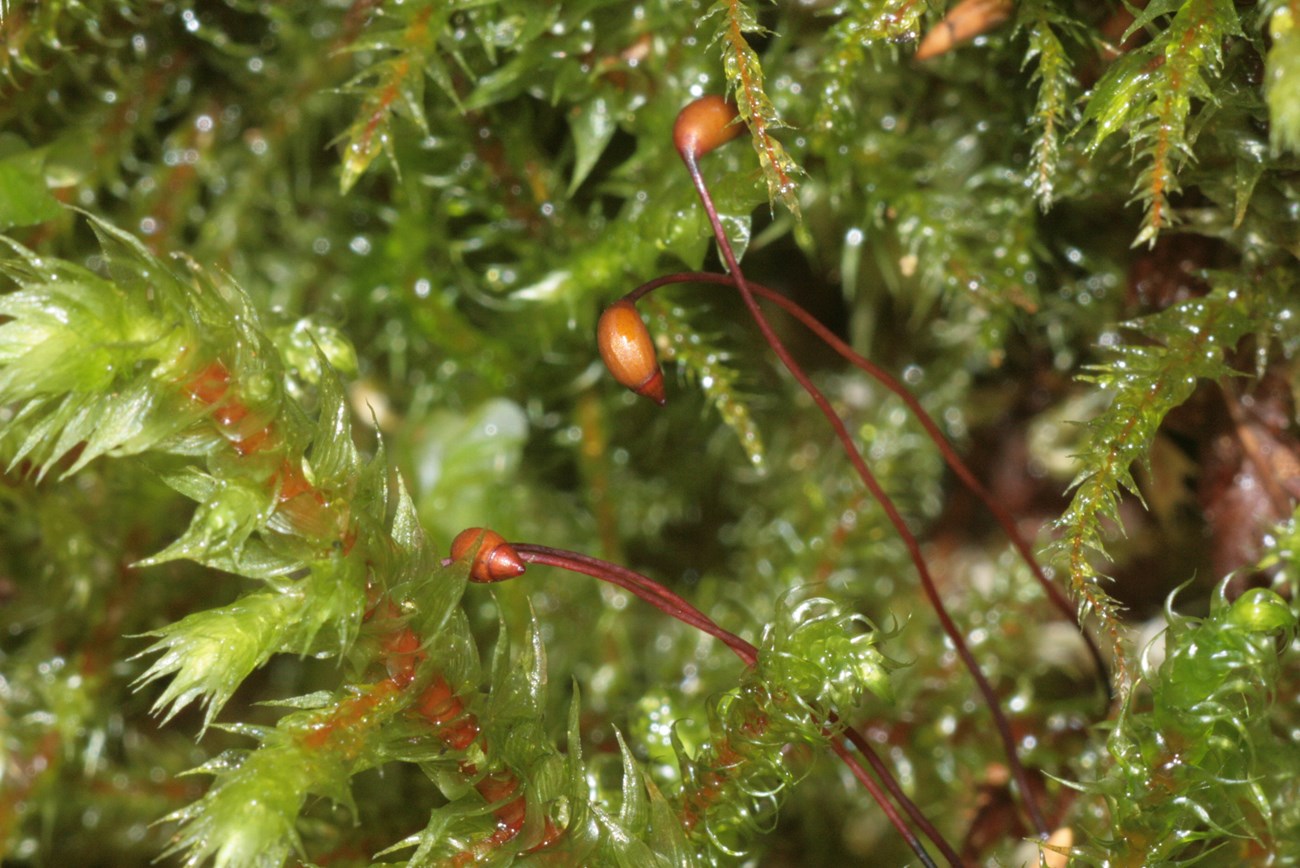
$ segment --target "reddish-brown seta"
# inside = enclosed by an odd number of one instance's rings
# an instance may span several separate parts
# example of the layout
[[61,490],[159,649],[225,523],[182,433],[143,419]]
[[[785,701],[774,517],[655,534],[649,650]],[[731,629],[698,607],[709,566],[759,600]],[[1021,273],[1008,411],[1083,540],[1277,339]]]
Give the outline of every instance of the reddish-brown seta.
[[624,299],[615,303],[605,310],[598,323],[598,348],[606,366],[615,380],[638,394],[664,405],[666,401],[663,377],[652,338],[639,313],[632,303]]
[[464,530],[456,536],[451,545],[451,556],[458,561],[473,552],[470,574],[471,581],[482,583],[498,582],[517,577],[525,572],[525,565],[513,547],[500,534],[488,529],[476,527]]

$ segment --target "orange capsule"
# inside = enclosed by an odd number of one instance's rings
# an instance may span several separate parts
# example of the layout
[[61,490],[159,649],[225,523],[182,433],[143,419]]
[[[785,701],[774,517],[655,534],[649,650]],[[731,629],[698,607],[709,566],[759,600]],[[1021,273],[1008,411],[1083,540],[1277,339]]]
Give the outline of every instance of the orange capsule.
[[943,20],[929,31],[922,40],[915,54],[916,60],[926,60],[946,53],[957,46],[993,29],[1009,18],[1013,9],[1012,0],[962,0],[950,9]]
[[684,156],[700,157],[740,135],[745,125],[735,122],[738,115],[737,107],[719,95],[708,95],[694,100],[681,110],[674,125],[673,140],[675,148]]
[[498,582],[516,577],[524,573],[526,568],[522,560],[512,546],[500,534],[488,529],[476,527],[464,530],[456,536],[451,545],[451,556],[458,561],[474,550],[470,571],[470,580],[482,583]]
[[638,311],[631,302],[620,300],[609,307],[602,313],[598,325],[598,348],[608,370],[619,383],[661,405],[666,403],[662,371],[659,365],[653,341]]

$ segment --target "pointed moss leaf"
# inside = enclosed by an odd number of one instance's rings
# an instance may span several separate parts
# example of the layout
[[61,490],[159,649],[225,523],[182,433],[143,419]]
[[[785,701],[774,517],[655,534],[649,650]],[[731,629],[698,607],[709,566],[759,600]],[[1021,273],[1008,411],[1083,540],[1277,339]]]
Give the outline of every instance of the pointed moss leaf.
[[1241,141],[1237,143],[1239,151],[1236,161],[1235,177],[1233,183],[1235,202],[1233,213],[1233,228],[1239,228],[1245,218],[1254,192],[1265,170],[1266,162],[1263,145],[1255,141]]
[[569,125],[575,148],[575,159],[572,176],[568,188],[568,195],[572,196],[593,169],[617,130],[617,124],[608,99],[599,95],[586,104],[574,107],[569,113]]
[[[234,770],[250,755],[250,749],[225,749],[214,757],[195,767],[182,772],[183,776],[203,775],[212,776]],[[260,741],[266,737],[271,729],[248,724],[214,724],[212,728]]]
[[403,478],[398,477],[396,481],[395,511],[390,530],[391,539],[404,553],[413,554],[421,552],[428,547],[429,543],[417,515]]
[[542,629],[530,605],[530,617],[526,657],[521,668],[525,674],[526,693],[532,707],[540,712],[545,706],[547,678],[546,651],[542,638]]
[[570,815],[566,835],[572,852],[586,860],[598,845],[600,837],[600,825],[591,808],[591,792],[592,788],[582,750],[581,723],[581,690],[576,681],[572,684],[566,731],[566,789],[570,805]]
[[[403,601],[412,615],[411,626],[422,636],[438,636],[445,640],[448,621],[456,610],[468,584],[468,569],[466,564],[458,563],[442,566],[422,527],[402,479],[398,476],[395,494],[395,512],[389,532],[397,556],[390,567],[393,597]],[[478,656],[465,651],[463,657]],[[466,680],[477,680],[470,677],[467,672]]]
[[228,552],[237,564],[242,549],[249,536],[266,525],[274,512],[274,498],[265,488],[250,482],[239,482],[231,480],[219,483],[207,499],[199,505],[185,533],[162,551],[139,562],[136,566],[147,567],[183,558],[206,564],[214,552]]
[[533,68],[532,57],[518,56],[505,65],[482,77],[473,91],[464,101],[467,109],[471,111],[483,109],[487,107],[517,97],[530,85],[529,74]]
[[293,554],[275,549],[254,535],[244,540],[239,547],[229,547],[209,548],[205,553],[202,562],[205,566],[224,572],[274,584],[285,577],[302,573],[302,561]]
[[1186,0],[1154,0],[1135,10],[1132,21],[1119,37],[1121,43],[1143,30],[1154,26],[1158,20],[1174,14],[1186,4]]
[[150,635],[157,637],[156,642],[136,656],[159,655],[134,684],[138,688],[164,678],[169,679],[162,693],[154,703],[153,710],[162,715],[164,723],[191,703],[198,702],[204,709],[204,728],[208,726],[247,676],[280,650],[289,631],[294,611],[301,606],[301,600],[279,594],[260,593],[247,596],[228,606],[195,613]]
[[431,53],[425,57],[424,72],[450,102],[458,113],[464,114],[466,109],[457,90],[454,77],[450,67],[438,53]]
[[[101,398],[84,401],[75,400],[81,396],[70,396],[61,409],[53,418],[57,419],[58,437],[49,448],[44,460],[39,462],[42,466],[42,474],[50,463],[66,455],[75,447],[97,433],[99,429],[99,419],[103,409],[99,404],[108,403]],[[86,462],[94,458],[96,453],[85,459],[84,452],[63,476],[69,475]],[[20,451],[24,454],[29,454],[30,439]],[[118,420],[124,418],[115,412],[111,418]],[[129,426],[135,420],[128,416],[125,420]]]
[[169,487],[196,502],[203,502],[216,495],[221,485],[221,481],[216,477],[193,466],[187,466],[177,471],[163,475],[162,480]]
[[456,646],[453,637],[446,635],[453,621],[459,623],[460,604],[468,583],[467,569],[456,564],[446,567],[431,563],[423,572],[422,581],[411,586],[418,591],[410,597],[416,610],[411,623],[422,636],[438,636],[440,642],[447,642],[449,652]]
[[59,204],[47,187],[44,169],[44,153],[40,150],[28,150],[15,135],[5,133],[0,135],[0,232],[14,227],[31,225],[52,219],[62,213]]
[[1095,150],[1109,137],[1120,130],[1139,109],[1142,103],[1136,98],[1149,84],[1147,77],[1141,74],[1143,69],[1152,62],[1153,50],[1139,50],[1127,54],[1109,68],[1090,94],[1083,119],[1094,122],[1095,127],[1088,149]]
[[498,639],[492,655],[489,671],[490,684],[489,701],[502,703],[504,708],[511,706],[511,697],[506,695],[510,690],[515,677],[512,673],[513,663],[510,638],[503,617],[498,608]]
[[299,785],[304,775],[299,767],[303,758],[287,751],[260,751],[249,755],[238,767],[218,774],[217,781],[202,800],[165,818],[181,824],[164,856],[183,855],[186,865],[198,865],[210,860],[216,868],[278,868],[292,855],[305,856],[296,826],[297,817],[305,797]]
[[316,709],[325,707],[333,703],[337,697],[330,691],[323,690],[300,696],[276,700],[267,700],[257,704],[269,707],[278,707],[300,709]]
[[546,657],[539,624],[534,613],[530,613],[527,641],[519,652],[512,653],[504,623],[501,623],[500,638],[493,656],[490,697],[489,701],[499,714],[539,716],[545,708],[546,694]]
[[619,822],[626,829],[640,829],[649,823],[648,803],[643,790],[641,771],[626,744],[621,732],[616,728],[614,732],[619,748],[622,765],[622,798],[619,810]]
[[571,791],[585,795],[588,790],[584,766],[582,758],[581,722],[581,688],[576,682],[571,685],[571,697],[569,705],[566,732],[566,752],[568,759],[569,780]]
[[645,839],[651,851],[657,855],[665,867],[694,868],[698,863],[694,850],[690,846],[676,811],[648,774],[643,774],[643,780],[647,793],[649,805],[650,829]]
[[412,847],[416,848],[404,864],[406,868],[431,868],[443,861],[435,850],[439,844],[452,836],[452,825],[466,809],[460,805],[454,803],[433,810],[424,828],[376,854],[376,857],[387,856]]
[[124,286],[149,286],[159,283],[159,291],[169,296],[174,301],[177,295],[184,296],[186,287],[183,278],[171,264],[160,259],[141,243],[138,238],[102,218],[88,212],[82,211],[94,232],[106,259],[109,274],[113,281]]
[[384,440],[380,439],[373,448],[370,460],[363,463],[355,480],[354,495],[359,503],[366,505],[365,514],[377,517],[390,515],[391,501],[397,490],[393,483],[401,480],[401,476],[395,472],[389,460],[388,452]]
[[69,442],[69,430],[65,428],[57,452],[66,443],[66,452],[79,442],[85,443],[81,453],[63,475],[70,476],[101,455],[111,454],[117,456],[136,454],[149,449],[190,421],[182,413],[164,414],[158,412],[160,397],[156,384],[145,378],[139,378],[105,402],[98,419],[88,432],[74,441]]
[[310,480],[317,488],[327,491],[346,490],[359,469],[360,458],[352,438],[351,417],[341,380],[322,355],[318,353],[317,358],[320,368],[319,412],[309,449]]

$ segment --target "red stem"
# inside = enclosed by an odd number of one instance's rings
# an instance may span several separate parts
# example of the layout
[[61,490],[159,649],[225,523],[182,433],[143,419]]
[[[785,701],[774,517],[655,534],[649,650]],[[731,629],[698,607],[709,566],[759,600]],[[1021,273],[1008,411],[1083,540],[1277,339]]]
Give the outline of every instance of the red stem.
[[720,640],[729,647],[750,667],[757,661],[757,649],[752,644],[722,628],[686,601],[657,583],[617,565],[575,553],[539,545],[511,543],[514,549],[522,559],[530,563],[537,563],[587,575],[619,586],[675,618]]
[[[1016,527],[1014,519],[978,480],[913,393],[890,373],[854,350],[806,310],[787,297],[764,285],[748,280],[748,286],[754,294],[777,305],[800,322],[847,361],[867,373],[904,402],[939,450],[946,463],[968,490],[986,506],[1056,608],[1079,629],[1096,667],[1109,704],[1112,698],[1112,688],[1104,659],[1093,637],[1083,628],[1076,610],[1063,590],[1049,579],[1036,559],[1029,544]],[[643,284],[623,297],[632,303],[664,285],[695,282],[737,287],[737,282],[730,275],[702,272],[682,272],[663,276]]]
[[964,638],[949,614],[922,555],[919,542],[907,527],[901,515],[873,475],[841,419],[822,392],[814,385],[780,340],[762,312],[726,236],[693,152],[684,149],[680,153],[703,204],[724,260],[745,303],[764,338],[787,369],[820,408],[862,481],[877,500],[904,542],[920,578],[926,596],[963,663],[971,674],[991,713],[1027,813],[1040,836],[1046,838],[1050,831],[1030,787],[1027,772],[1020,761],[1009,722],[1001,708],[996,694],[980,669]]
[[[522,560],[584,574],[619,586],[676,618],[722,641],[751,669],[757,664],[758,649],[747,641],[722,627],[674,592],[648,577],[622,566],[578,553],[535,544],[511,543],[512,547]],[[845,737],[859,749],[894,798],[953,866],[961,865],[960,858],[929,820],[907,796],[889,769],[876,753],[864,736],[832,713],[828,717],[829,723],[843,725]],[[852,755],[832,736],[830,746],[867,790],[924,865],[934,868],[934,864],[910,828],[906,825],[875,782]]]
[[[927,868],[937,868],[913,832],[903,821],[874,780],[866,772],[856,758],[832,735],[830,742],[831,749],[851,771],[856,779],[865,786],[890,821],[904,838],[910,847]],[[902,796],[900,801],[907,808],[914,821],[923,822],[922,828],[953,866],[961,866],[959,859],[910,799]],[[878,776],[884,771],[887,776],[882,778],[896,798],[900,798],[901,788],[868,744],[864,754],[872,764]],[[846,731],[853,729],[845,724]]]

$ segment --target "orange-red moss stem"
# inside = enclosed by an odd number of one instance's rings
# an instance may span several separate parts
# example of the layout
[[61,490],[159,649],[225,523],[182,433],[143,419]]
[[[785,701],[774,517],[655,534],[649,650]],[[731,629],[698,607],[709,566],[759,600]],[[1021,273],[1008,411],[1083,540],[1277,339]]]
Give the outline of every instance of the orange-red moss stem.
[[[181,384],[181,389],[190,400],[207,408],[218,432],[241,458],[250,458],[282,447],[282,439],[273,420],[256,413],[235,395],[232,374],[222,361],[214,359]],[[308,538],[337,541],[345,553],[350,552],[356,541],[357,533],[346,505],[334,505],[329,497],[306,478],[300,463],[286,455],[266,484],[275,493],[279,513],[296,529]]]

